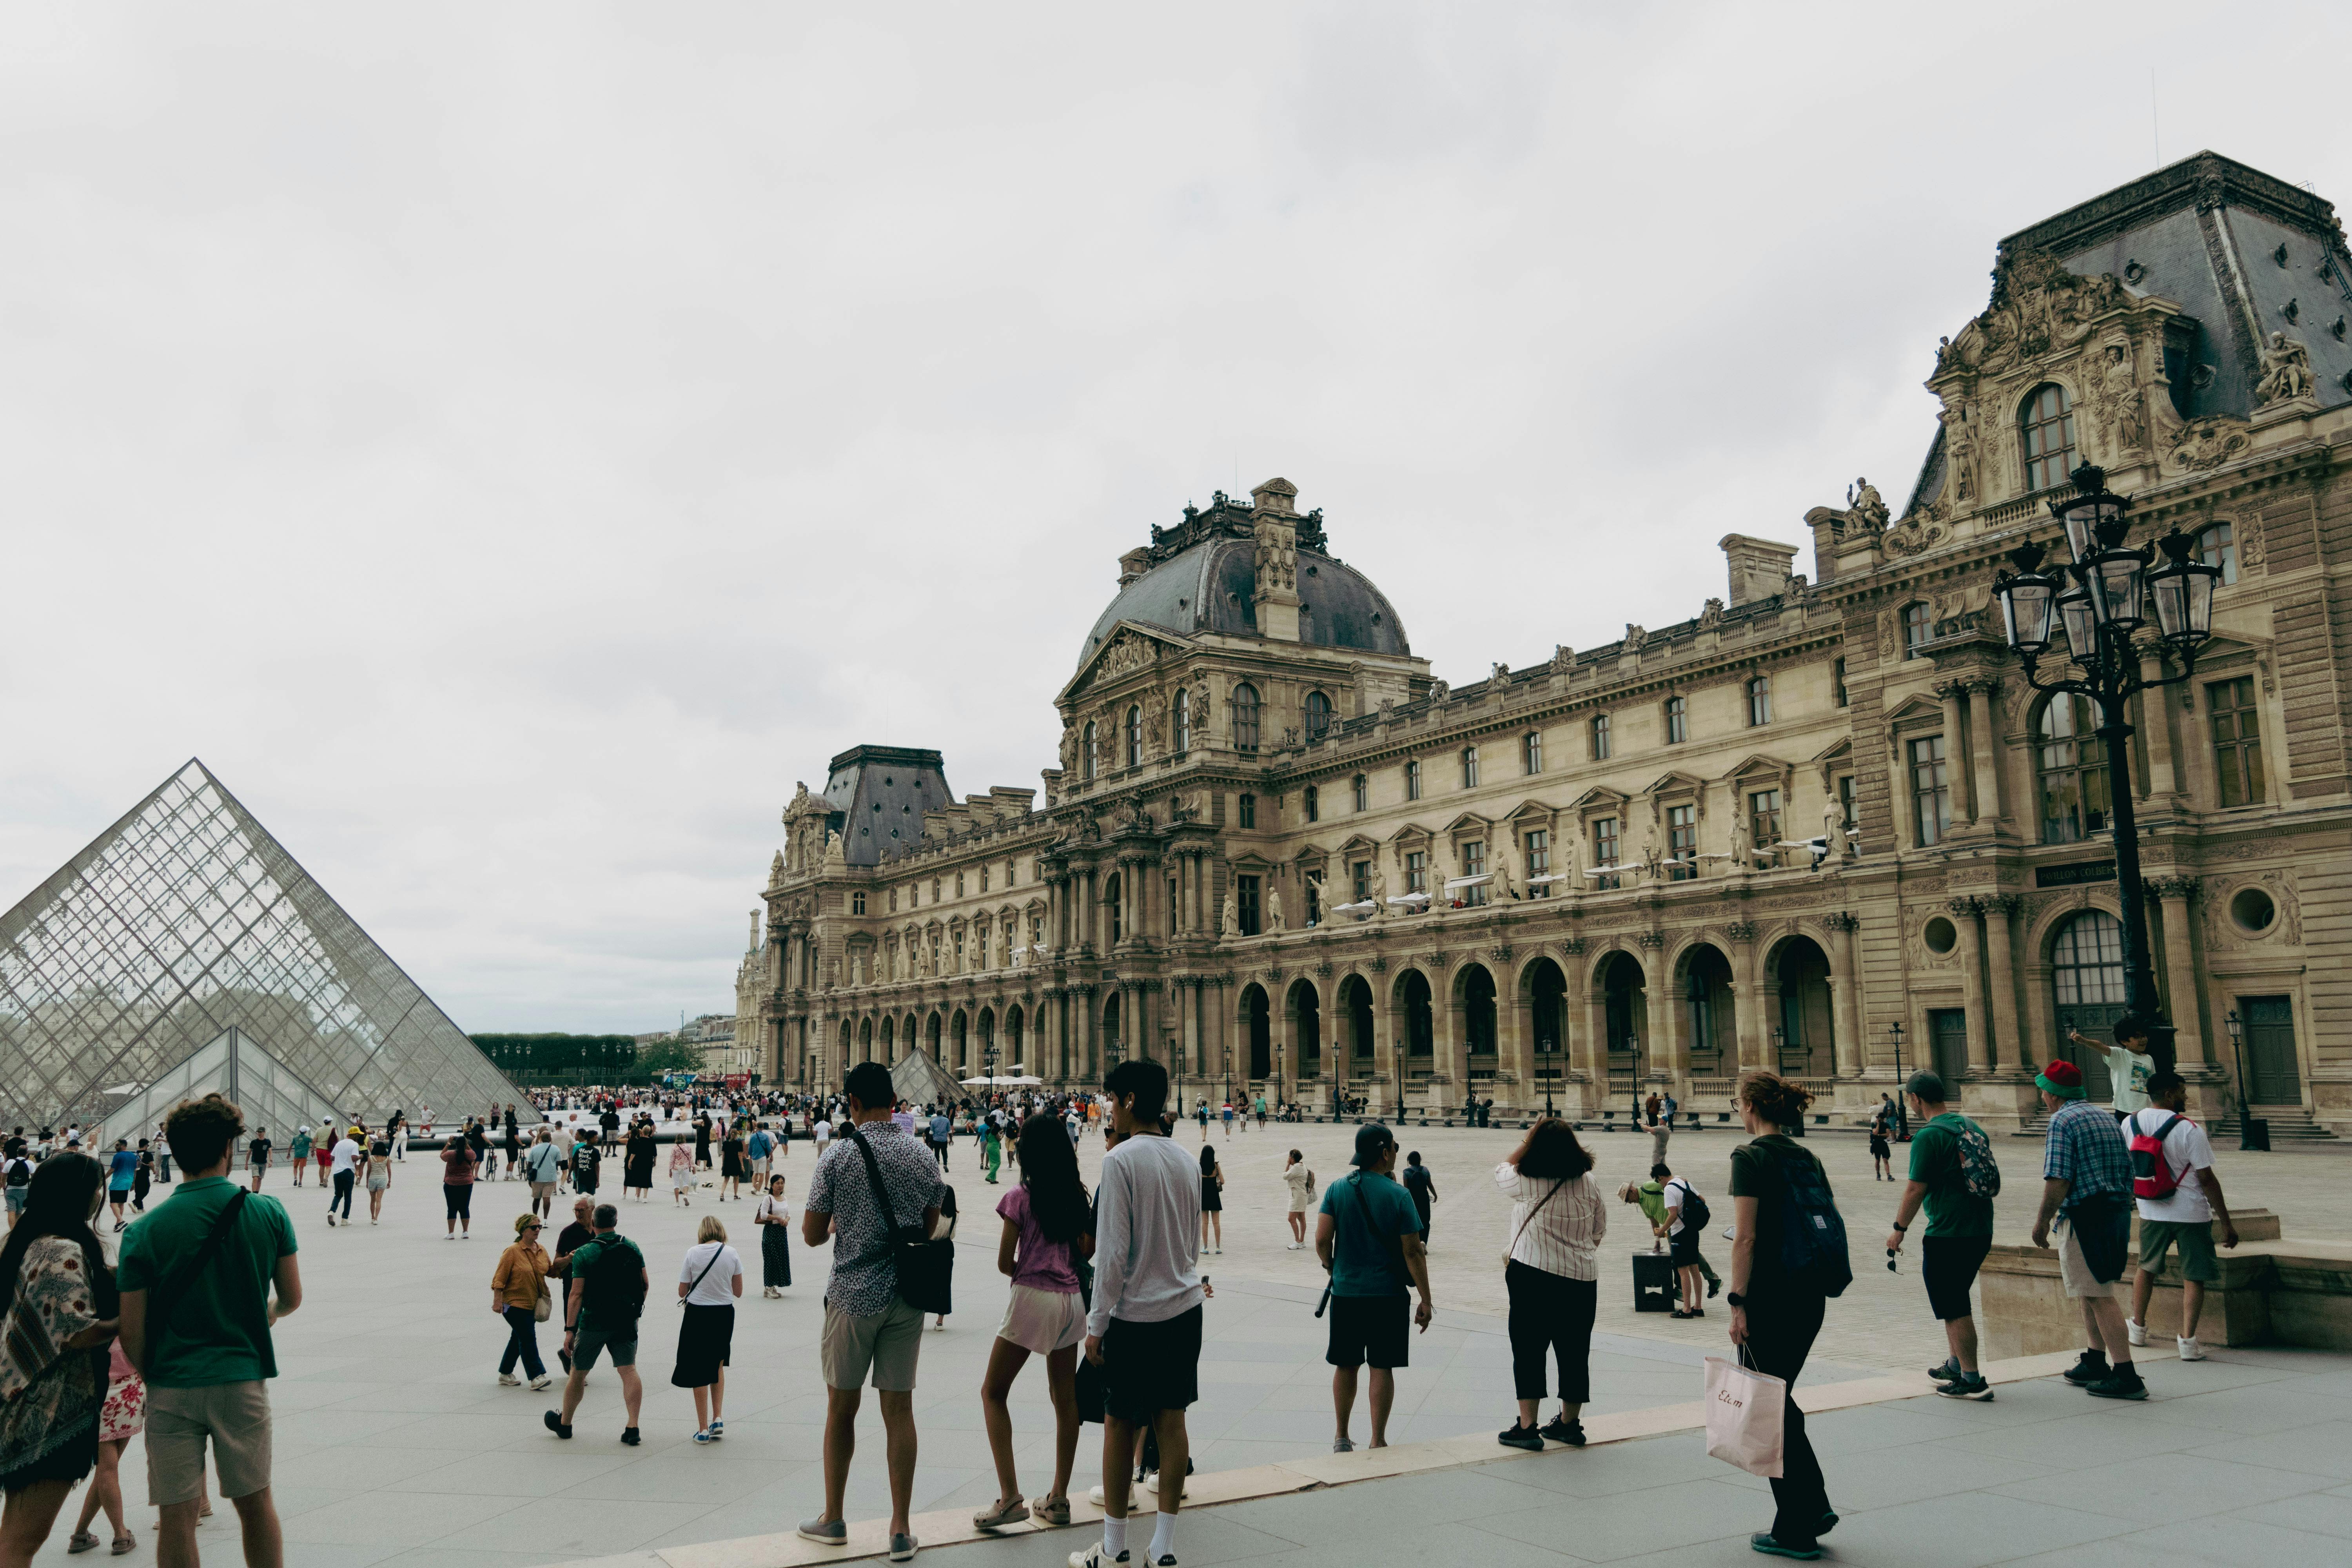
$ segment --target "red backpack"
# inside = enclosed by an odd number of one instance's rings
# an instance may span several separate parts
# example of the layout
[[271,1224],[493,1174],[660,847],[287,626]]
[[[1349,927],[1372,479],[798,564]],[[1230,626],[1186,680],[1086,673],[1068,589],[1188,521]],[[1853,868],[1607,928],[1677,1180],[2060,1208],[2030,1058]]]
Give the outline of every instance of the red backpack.
[[2152,1133],[2143,1130],[2137,1113],[2131,1119],[2132,1135],[2127,1145],[2133,1175],[2133,1194],[2137,1199],[2162,1200],[2172,1196],[2179,1184],[2164,1156],[2163,1146],[2171,1131],[2187,1118],[2175,1113]]

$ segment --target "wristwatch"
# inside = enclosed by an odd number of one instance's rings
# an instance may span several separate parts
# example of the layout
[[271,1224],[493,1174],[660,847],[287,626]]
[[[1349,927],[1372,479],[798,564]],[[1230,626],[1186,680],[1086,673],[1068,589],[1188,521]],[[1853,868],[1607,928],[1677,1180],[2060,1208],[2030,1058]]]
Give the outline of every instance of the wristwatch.
[[1899,1233],[1907,1233],[1907,1226],[1898,1222],[1891,1222],[1893,1229]]
[[1734,1291],[1727,1294],[1725,1299],[1727,1305],[1736,1310],[1744,1309],[1747,1303],[1746,1296],[1738,1292]]

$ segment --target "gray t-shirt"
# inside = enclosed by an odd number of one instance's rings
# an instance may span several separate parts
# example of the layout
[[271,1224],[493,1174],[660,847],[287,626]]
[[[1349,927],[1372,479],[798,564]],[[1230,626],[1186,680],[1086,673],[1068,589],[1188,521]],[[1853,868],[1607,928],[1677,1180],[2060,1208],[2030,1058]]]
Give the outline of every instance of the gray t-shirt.
[[833,1267],[824,1300],[851,1316],[874,1316],[887,1310],[896,1295],[897,1271],[887,1248],[890,1224],[904,1227],[919,1226],[926,1210],[940,1205],[943,1188],[935,1157],[904,1130],[887,1120],[855,1130],[872,1150],[893,1212],[889,1221],[879,1213],[866,1161],[846,1126],[820,1159],[804,1203],[804,1211],[832,1215],[835,1233]]

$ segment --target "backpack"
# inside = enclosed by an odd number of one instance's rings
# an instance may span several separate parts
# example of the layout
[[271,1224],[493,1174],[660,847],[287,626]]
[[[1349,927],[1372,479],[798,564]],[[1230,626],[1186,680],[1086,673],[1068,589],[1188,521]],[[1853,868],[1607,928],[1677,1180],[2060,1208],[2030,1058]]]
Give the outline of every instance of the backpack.
[[1958,1173],[1962,1185],[1970,1196],[1989,1201],[1997,1197],[2000,1190],[2000,1173],[1986,1133],[1973,1122],[1967,1122],[1956,1134]]
[[1681,1205],[1681,1222],[1685,1230],[1703,1231],[1712,1219],[1711,1211],[1705,1199],[1685,1181],[1676,1178],[1684,1187],[1685,1195]]
[[583,1285],[583,1307],[592,1314],[597,1326],[609,1331],[638,1321],[645,1300],[645,1291],[638,1276],[644,1266],[642,1256],[632,1244],[616,1236],[597,1243],[598,1256]]
[[10,1160],[6,1165],[5,1184],[10,1187],[21,1187],[27,1186],[31,1178],[32,1166],[20,1156]]
[[2179,1182],[2164,1155],[2164,1142],[2173,1129],[2187,1119],[2180,1114],[2171,1114],[2153,1133],[2145,1131],[2137,1113],[2129,1120],[2133,1133],[2127,1145],[2133,1175],[2132,1190],[2136,1198],[2160,1201],[2170,1197],[2179,1190]]
[[1836,1207],[1825,1176],[1816,1163],[1807,1157],[1782,1157],[1779,1163],[1781,1180],[1781,1268],[1790,1279],[1829,1298],[1840,1297],[1853,1279],[1844,1221]]

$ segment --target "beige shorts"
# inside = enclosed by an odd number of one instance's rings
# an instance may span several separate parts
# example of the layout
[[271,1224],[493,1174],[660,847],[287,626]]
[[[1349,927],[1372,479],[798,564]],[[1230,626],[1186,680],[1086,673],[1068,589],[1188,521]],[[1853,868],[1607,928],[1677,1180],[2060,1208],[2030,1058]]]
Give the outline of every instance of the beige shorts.
[[145,1444],[152,1505],[159,1508],[197,1501],[204,1493],[206,1442],[209,1438],[222,1497],[231,1500],[261,1492],[271,1486],[272,1427],[266,1383],[257,1380],[198,1387],[149,1387]]
[[997,1336],[1034,1353],[1045,1354],[1078,1344],[1085,1336],[1086,1309],[1078,1292],[1059,1292],[1014,1284]]
[[881,1391],[911,1392],[915,1385],[924,1313],[896,1297],[884,1313],[856,1317],[841,1311],[829,1300],[825,1302],[821,1343],[821,1366],[824,1382],[832,1389],[856,1389],[866,1381],[870,1371],[872,1385]]
[[2062,1217],[2057,1224],[2062,1283],[2064,1296],[2070,1300],[2116,1295],[2120,1281],[2101,1282],[2096,1278],[2084,1254],[2074,1226]]

